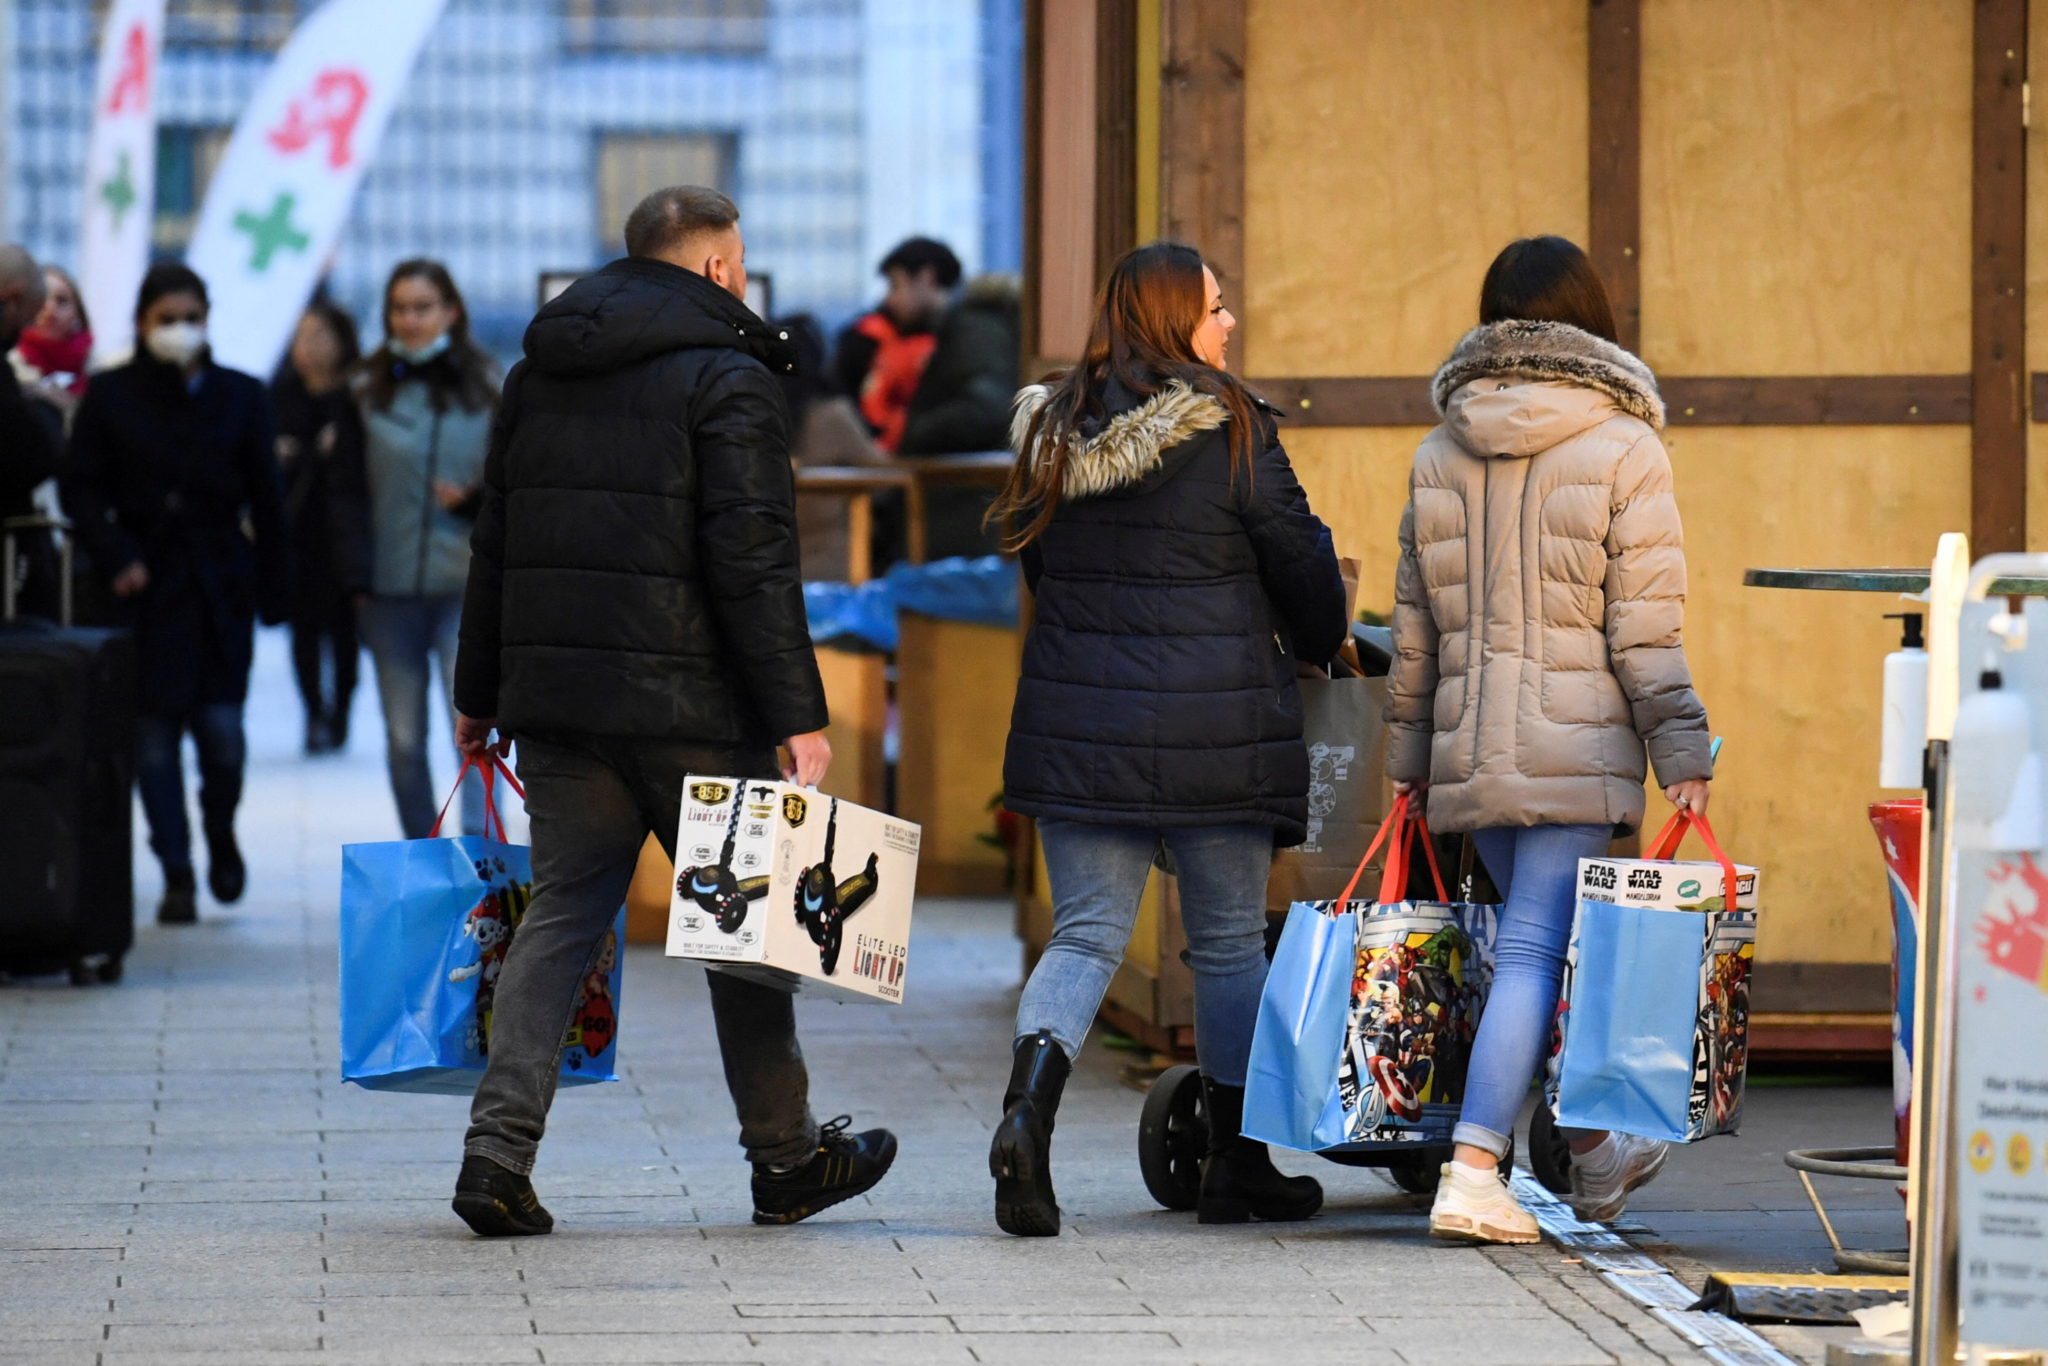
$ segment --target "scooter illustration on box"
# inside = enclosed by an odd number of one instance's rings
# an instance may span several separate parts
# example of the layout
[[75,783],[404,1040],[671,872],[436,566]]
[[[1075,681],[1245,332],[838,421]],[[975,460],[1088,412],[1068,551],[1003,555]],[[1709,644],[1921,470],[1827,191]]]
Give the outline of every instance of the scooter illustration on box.
[[843,882],[836,882],[832,868],[836,842],[838,803],[835,797],[829,808],[824,847],[820,861],[808,868],[798,878],[794,896],[794,912],[797,920],[820,950],[824,976],[834,975],[842,947],[843,924],[873,897],[879,886],[877,853],[870,854],[862,871]]
[[737,837],[744,808],[746,785],[740,782],[734,795],[732,811],[719,860],[716,864],[695,866],[683,870],[677,881],[678,894],[713,917],[719,930],[729,935],[737,932],[745,922],[749,903],[764,896],[772,880],[767,875],[738,879],[732,869]]

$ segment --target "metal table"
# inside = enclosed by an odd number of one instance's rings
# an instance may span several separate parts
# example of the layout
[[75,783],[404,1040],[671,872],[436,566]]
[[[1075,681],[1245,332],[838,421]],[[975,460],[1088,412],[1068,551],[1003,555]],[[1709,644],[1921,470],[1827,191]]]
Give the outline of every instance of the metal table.
[[[1765,588],[1909,595],[1927,592],[1932,578],[1927,568],[1864,568],[1816,569],[1753,568],[1745,571],[1744,586]],[[1995,580],[1990,590],[1991,596],[2025,596],[2048,595],[2048,579],[2018,577]]]

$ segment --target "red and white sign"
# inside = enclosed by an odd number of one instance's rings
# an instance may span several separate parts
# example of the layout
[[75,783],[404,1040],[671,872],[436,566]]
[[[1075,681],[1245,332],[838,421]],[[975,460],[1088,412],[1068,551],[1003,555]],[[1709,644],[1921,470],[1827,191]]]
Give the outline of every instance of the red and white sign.
[[87,154],[78,273],[82,302],[95,325],[93,361],[96,366],[119,362],[133,350],[133,308],[148,261],[155,192],[156,103],[165,0],[115,0],[108,11],[102,35],[95,90],[94,114]]
[[240,120],[207,193],[187,261],[207,282],[213,303],[208,332],[217,361],[265,377],[275,368],[347,221],[353,198],[425,40],[446,0],[330,0],[293,33]]

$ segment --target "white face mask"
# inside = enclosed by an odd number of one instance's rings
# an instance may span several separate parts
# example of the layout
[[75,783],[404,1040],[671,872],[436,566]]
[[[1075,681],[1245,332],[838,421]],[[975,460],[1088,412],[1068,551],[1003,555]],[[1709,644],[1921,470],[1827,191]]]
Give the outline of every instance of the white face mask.
[[151,330],[144,341],[151,356],[165,363],[181,367],[188,365],[198,356],[206,344],[206,330],[203,323],[179,322],[161,325]]

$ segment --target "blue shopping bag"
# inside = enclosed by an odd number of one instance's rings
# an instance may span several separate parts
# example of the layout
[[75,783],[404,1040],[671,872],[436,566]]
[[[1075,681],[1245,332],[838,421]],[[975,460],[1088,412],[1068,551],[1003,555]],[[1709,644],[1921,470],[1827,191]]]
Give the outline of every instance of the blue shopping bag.
[[[1244,1134],[1304,1151],[1364,1146],[1414,1146],[1448,1142],[1462,1094],[1469,1045],[1490,983],[1497,908],[1450,904],[1425,823],[1401,797],[1337,901],[1293,903],[1272,963],[1255,1028],[1248,1071]],[[1433,902],[1404,900],[1410,848],[1419,839],[1428,855],[1439,898]],[[1376,903],[1351,901],[1366,866],[1391,834],[1393,838]]]
[[[340,1010],[342,1077],[368,1089],[470,1095],[487,1060],[493,1000],[498,973],[531,898],[529,850],[506,842],[495,804],[495,781],[501,774],[514,791],[521,791],[510,769],[496,760],[469,762],[482,773],[486,795],[486,835],[349,845],[344,848],[340,912]],[[561,1085],[615,1080],[617,1011],[621,982],[619,947],[624,941],[624,909],[599,945],[578,993],[561,1060]]]
[[[1639,859],[1582,859],[1576,920],[1567,960],[1566,1004],[1558,1023],[1563,1045],[1555,1078],[1555,1112],[1560,1125],[1628,1133],[1675,1142],[1688,1142],[1738,1128],[1747,1060],[1749,980],[1754,951],[1757,873],[1735,865],[1722,851],[1704,817],[1682,811]],[[1715,866],[1671,862],[1686,825],[1698,830],[1716,861]]]

